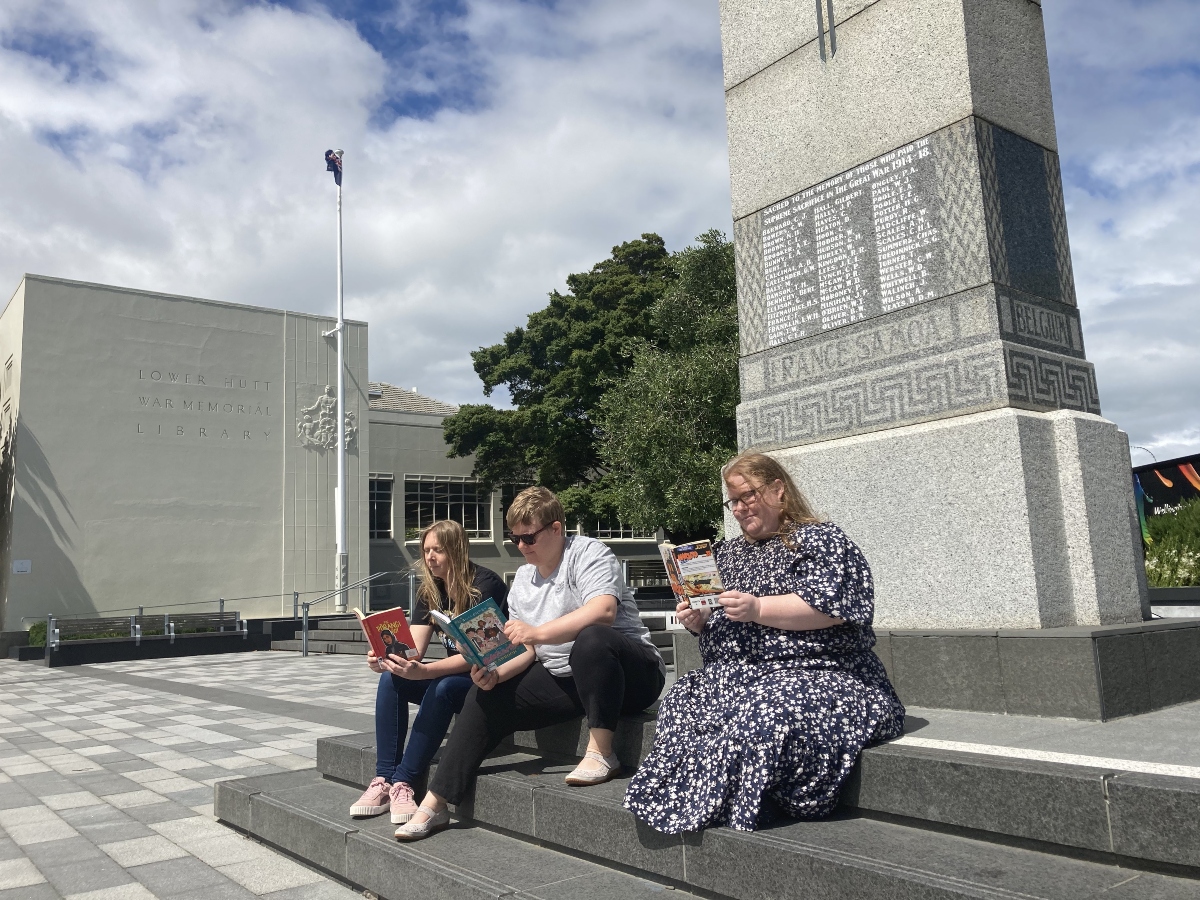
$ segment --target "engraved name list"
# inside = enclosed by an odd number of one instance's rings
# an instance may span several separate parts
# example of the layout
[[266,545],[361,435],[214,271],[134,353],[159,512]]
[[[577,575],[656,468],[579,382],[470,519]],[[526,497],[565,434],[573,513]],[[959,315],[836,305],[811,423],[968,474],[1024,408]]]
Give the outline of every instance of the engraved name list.
[[936,162],[929,138],[923,138],[768,207],[761,213],[768,344],[774,346],[941,296],[946,258],[936,202]]

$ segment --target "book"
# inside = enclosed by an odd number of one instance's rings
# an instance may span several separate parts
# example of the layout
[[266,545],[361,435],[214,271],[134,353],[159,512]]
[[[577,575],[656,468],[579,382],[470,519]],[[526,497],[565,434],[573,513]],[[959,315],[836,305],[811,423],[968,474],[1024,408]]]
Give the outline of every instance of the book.
[[366,615],[358,608],[354,608],[353,612],[358,619],[374,655],[379,659],[389,655],[411,660],[419,655],[403,607],[397,607],[389,610]]
[[725,589],[718,571],[711,542],[704,540],[678,545],[664,545],[669,548],[663,554],[670,582],[679,599],[686,599],[692,609],[701,609],[719,606],[718,597]]
[[455,640],[464,656],[473,664],[494,671],[498,666],[524,653],[524,646],[511,644],[502,630],[506,619],[494,599],[488,598],[460,615],[453,618],[438,610],[430,609],[430,616],[446,634]]
[[676,545],[664,541],[659,547],[660,553],[667,576],[669,585],[677,601],[680,602],[688,599],[681,582],[679,572],[672,552]]

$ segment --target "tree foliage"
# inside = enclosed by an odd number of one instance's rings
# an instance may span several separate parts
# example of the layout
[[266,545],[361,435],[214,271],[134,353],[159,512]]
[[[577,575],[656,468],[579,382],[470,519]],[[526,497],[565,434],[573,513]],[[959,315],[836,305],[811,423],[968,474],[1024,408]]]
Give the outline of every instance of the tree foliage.
[[600,402],[598,420],[603,432],[599,453],[606,467],[606,497],[626,524],[647,528],[657,526],[695,536],[710,531],[721,518],[720,466],[736,451],[735,407],[738,401],[737,356],[738,329],[733,247],[718,230],[699,235],[696,244],[672,256],[671,263],[677,277],[651,310],[651,335],[635,344],[631,369],[609,386]]
[[530,315],[526,325],[507,333],[501,343],[472,352],[473,365],[489,396],[496,387],[505,385],[516,409],[499,409],[483,404],[465,406],[444,421],[444,433],[452,456],[475,455],[474,475],[486,484],[536,482],[559,492],[568,510],[577,515],[603,516],[610,508],[604,498],[604,474],[598,451],[594,413],[606,387],[632,366],[634,347],[651,334],[650,310],[676,276],[661,236],[649,233],[613,248],[612,255],[586,272],[567,276],[567,293],[550,292],[548,307]]

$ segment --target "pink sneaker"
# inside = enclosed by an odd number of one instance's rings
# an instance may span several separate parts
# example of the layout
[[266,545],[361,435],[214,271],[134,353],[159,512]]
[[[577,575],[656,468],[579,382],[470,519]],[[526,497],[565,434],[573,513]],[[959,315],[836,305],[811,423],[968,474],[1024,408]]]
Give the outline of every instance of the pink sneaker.
[[382,776],[377,776],[372,780],[364,793],[350,809],[350,814],[357,817],[378,815],[389,809],[391,785]]
[[390,801],[391,824],[403,824],[409,822],[419,809],[414,801],[414,791],[408,783],[398,782],[391,786]]

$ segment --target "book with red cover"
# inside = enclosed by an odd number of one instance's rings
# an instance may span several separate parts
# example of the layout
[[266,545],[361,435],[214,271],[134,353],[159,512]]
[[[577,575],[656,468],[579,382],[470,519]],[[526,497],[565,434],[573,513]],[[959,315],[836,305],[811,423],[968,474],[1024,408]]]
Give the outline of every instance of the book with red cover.
[[403,607],[397,607],[392,609],[365,615],[357,607],[353,610],[376,657],[381,658],[389,654],[402,659],[412,659],[417,657],[416,643],[411,633]]

